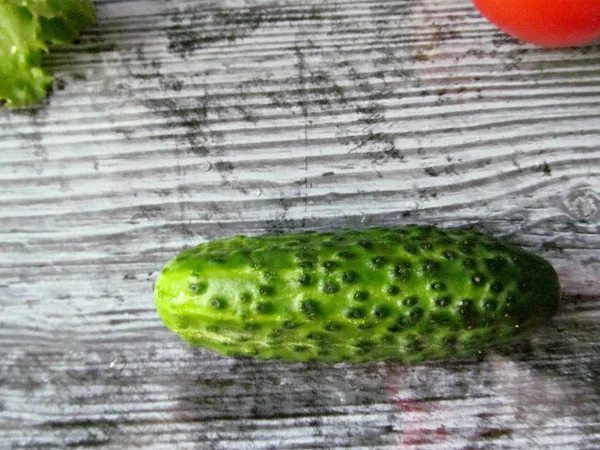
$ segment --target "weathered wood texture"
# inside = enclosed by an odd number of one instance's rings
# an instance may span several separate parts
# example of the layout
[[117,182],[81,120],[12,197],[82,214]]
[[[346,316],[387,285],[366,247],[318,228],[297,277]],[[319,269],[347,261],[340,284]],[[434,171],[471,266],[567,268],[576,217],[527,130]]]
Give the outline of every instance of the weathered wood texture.
[[[180,1],[102,1],[96,2],[100,23],[75,46],[61,50],[46,59],[59,79],[48,104],[25,111],[0,112],[0,448],[90,447],[129,448],[478,448],[600,449],[600,114],[600,46],[549,52],[509,40],[478,16],[468,0]],[[152,282],[164,262],[186,246],[224,235],[309,228],[325,229],[407,223],[472,224],[516,242],[551,260],[560,274],[566,300],[558,317],[538,334],[527,349],[460,363],[409,366],[378,364],[329,366],[237,361],[190,349],[162,326],[153,308]]]

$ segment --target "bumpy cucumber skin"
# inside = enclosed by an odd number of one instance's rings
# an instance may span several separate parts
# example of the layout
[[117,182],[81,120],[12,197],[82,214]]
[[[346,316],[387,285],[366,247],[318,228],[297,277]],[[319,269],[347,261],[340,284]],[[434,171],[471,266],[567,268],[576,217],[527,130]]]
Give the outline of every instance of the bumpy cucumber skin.
[[223,355],[299,361],[343,362],[380,361],[419,361],[470,356],[491,346],[508,343],[523,332],[551,318],[558,307],[560,292],[558,276],[552,266],[544,259],[470,229],[446,229],[412,225],[400,228],[376,228],[360,231],[346,230],[328,233],[309,232],[253,237],[238,236],[210,242],[185,250],[167,263],[155,284],[155,300],[158,313],[167,327],[194,345],[207,347]]

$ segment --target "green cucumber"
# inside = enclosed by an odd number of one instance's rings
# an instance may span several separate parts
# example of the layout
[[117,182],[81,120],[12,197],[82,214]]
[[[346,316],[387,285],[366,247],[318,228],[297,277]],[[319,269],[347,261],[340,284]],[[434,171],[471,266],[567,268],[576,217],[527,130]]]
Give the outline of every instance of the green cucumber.
[[208,242],[182,252],[166,264],[155,284],[155,302],[159,314],[166,326],[195,346],[207,347],[223,355],[283,359],[293,361],[353,362],[366,361],[418,361],[469,356],[493,346],[510,343],[518,336],[550,319],[558,308],[560,289],[558,277],[552,266],[540,257],[470,229],[443,229],[426,226],[409,225],[401,228],[374,228],[361,231],[311,232],[253,237],[239,236]]

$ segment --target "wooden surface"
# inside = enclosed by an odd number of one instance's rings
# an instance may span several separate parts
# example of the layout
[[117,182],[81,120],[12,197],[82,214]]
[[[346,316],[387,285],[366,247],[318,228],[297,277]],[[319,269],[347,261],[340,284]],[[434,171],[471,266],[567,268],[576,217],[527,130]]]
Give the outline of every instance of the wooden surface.
[[[58,79],[48,104],[27,111],[0,111],[0,448],[180,448],[209,449],[354,448],[493,449],[533,448],[600,449],[600,100],[600,46],[550,52],[510,41],[477,15],[468,0],[208,1],[98,0],[99,24],[75,46],[59,50],[47,59]],[[400,224],[408,222],[475,226],[520,244],[552,261],[560,275],[565,298],[559,315],[524,347],[476,361],[416,365],[380,364],[329,366],[240,361],[189,348],[161,324],[153,307],[152,283],[164,263],[184,247],[231,234]]]

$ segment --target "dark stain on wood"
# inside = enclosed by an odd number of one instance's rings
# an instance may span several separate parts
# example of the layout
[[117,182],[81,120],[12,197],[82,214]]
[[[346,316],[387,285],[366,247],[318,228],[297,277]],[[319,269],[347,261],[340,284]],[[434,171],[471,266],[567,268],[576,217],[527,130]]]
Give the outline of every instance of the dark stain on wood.
[[[167,36],[169,40],[169,49],[183,58],[198,50],[221,41],[232,41],[245,37],[260,26],[263,20],[260,8],[256,7],[243,11],[220,9],[208,14],[204,7],[188,7],[183,12],[176,11],[172,13],[171,18],[173,24],[167,31]],[[205,22],[207,29],[197,28],[196,24],[201,21]]]
[[488,440],[496,440],[505,437],[511,437],[513,433],[512,429],[502,428],[489,428],[491,429],[486,429],[479,432],[479,437]]
[[227,161],[219,161],[215,163],[214,164],[215,169],[219,172],[232,172],[234,168],[234,166],[231,162]]
[[196,51],[224,41],[231,42],[248,36],[264,24],[287,23],[292,24],[297,22],[321,20],[326,11],[323,7],[313,6],[309,9],[281,8],[272,3],[267,5],[253,6],[246,9],[228,8],[217,8],[213,10],[209,10],[203,5],[188,7],[182,10],[171,10],[170,15],[172,24],[167,31],[167,36],[169,40],[169,50],[183,58],[187,57]]

